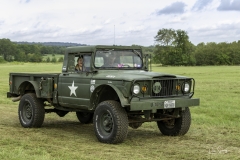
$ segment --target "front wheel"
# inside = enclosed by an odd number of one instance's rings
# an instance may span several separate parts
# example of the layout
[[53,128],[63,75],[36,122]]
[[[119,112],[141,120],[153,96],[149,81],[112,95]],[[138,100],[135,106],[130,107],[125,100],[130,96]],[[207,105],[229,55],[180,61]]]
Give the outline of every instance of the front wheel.
[[104,101],[99,104],[96,109],[94,113],[94,120],[93,118],[95,134],[97,138],[100,142],[113,144],[120,143],[127,137],[128,129],[128,119],[126,111],[121,106],[119,102],[113,101]]
[[45,115],[45,111],[43,103],[40,99],[38,99],[34,93],[26,93],[21,99],[19,105],[18,112],[19,120],[22,126],[26,128],[34,128],[41,127],[43,123]]
[[157,121],[157,124],[159,129],[163,135],[174,136],[183,135],[187,133],[190,127],[191,123],[191,116],[190,111],[188,107],[186,107],[184,111],[183,109],[180,113],[180,118],[177,118],[169,120],[161,121]]

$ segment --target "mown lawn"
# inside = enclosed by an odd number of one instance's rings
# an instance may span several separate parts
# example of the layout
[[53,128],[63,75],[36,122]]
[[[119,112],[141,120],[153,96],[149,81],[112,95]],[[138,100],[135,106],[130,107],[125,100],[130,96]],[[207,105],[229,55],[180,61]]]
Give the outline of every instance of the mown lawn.
[[34,129],[21,128],[18,118],[18,102],[13,103],[11,100],[6,98],[6,93],[8,90],[8,76],[9,72],[61,72],[62,63],[6,63],[0,65],[1,69],[0,86],[0,157],[1,160],[17,159],[34,159],[38,160],[47,159],[55,160],[66,159],[159,159],[163,160],[168,159],[240,159],[240,135],[239,131],[240,125],[240,66],[217,66],[195,67],[163,67],[156,65],[153,66],[153,71],[182,75],[195,78],[196,84],[194,97],[200,98],[200,106],[196,107],[191,107],[192,119],[192,124],[188,133],[184,136],[174,137],[163,136],[158,129],[156,123],[144,123],[143,126],[136,130],[129,128],[128,138],[122,143],[117,145],[109,145],[98,142],[94,134],[93,125],[88,123],[88,125],[79,123],[74,113],[70,113],[63,118],[58,117],[55,113],[46,114],[45,120],[42,128]]

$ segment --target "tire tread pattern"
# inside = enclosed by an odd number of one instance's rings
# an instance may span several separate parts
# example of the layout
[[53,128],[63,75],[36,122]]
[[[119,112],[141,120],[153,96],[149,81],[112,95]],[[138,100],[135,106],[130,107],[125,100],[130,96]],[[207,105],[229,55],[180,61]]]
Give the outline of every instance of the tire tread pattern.
[[42,126],[45,116],[45,110],[43,104],[43,102],[39,99],[37,98],[35,93],[28,93],[26,94],[22,97],[23,101],[20,101],[19,106],[19,113],[20,111],[21,105],[24,105],[21,103],[24,103],[24,99],[28,99],[32,104],[33,109],[32,116],[33,117],[31,121],[29,122],[31,123],[26,124],[22,123],[21,117],[20,116],[20,112],[19,115],[19,119],[22,126],[26,128],[38,128]]
[[[114,117],[116,121],[115,127],[117,127],[116,130],[117,131],[115,135],[108,139],[104,139],[99,136],[96,130],[96,126],[95,128],[95,132],[97,137],[99,141],[105,143],[109,143],[114,144],[123,142],[126,137],[127,137],[128,131],[128,119],[126,111],[121,106],[119,102],[111,100],[107,100],[109,101],[104,101],[99,104],[98,107],[104,106],[102,105],[110,106]],[[96,123],[93,124],[96,125]],[[100,108],[96,108],[98,109]],[[95,118],[95,115],[94,116]]]
[[190,127],[191,123],[191,114],[189,108],[190,107],[186,107],[184,111],[183,109],[181,112],[181,116],[180,118],[176,118],[175,120],[175,124],[174,124],[173,128],[170,128],[166,127],[163,121],[159,121],[157,122],[159,130],[163,133],[162,134],[170,136],[174,136],[185,135],[188,131]]

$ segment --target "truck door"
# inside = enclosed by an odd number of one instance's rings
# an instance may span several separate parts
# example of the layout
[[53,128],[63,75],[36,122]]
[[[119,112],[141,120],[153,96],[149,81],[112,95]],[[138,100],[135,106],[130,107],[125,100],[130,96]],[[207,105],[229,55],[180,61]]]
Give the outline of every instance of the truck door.
[[[69,54],[68,57],[68,62],[67,69],[66,67],[67,72],[63,72],[59,77],[58,92],[58,99],[61,106],[72,108],[84,109],[88,109],[90,104],[90,81],[92,76],[93,75],[88,73],[88,72],[90,68],[90,63],[91,55],[83,55]],[[82,55],[83,61],[82,71],[77,71],[75,67],[76,67],[77,61]]]

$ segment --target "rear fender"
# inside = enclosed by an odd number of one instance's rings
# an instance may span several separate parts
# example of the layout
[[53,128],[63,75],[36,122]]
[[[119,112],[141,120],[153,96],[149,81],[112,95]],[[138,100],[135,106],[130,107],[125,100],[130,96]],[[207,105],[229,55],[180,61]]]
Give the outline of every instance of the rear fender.
[[33,93],[35,92],[37,97],[39,98],[40,96],[39,83],[35,81],[25,81],[22,83],[21,84],[18,89],[18,92],[22,95],[28,92],[33,92]]

